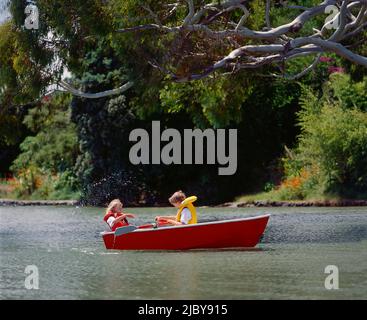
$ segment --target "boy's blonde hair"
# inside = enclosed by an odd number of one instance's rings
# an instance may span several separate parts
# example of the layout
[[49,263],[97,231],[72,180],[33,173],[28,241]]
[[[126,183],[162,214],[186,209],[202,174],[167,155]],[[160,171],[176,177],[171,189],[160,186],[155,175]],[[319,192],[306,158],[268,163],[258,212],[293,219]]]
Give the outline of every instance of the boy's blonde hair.
[[178,190],[180,191],[177,191],[168,199],[171,204],[178,203],[178,202],[180,203],[186,199],[186,195],[182,192],[184,191]]
[[121,207],[123,206],[122,202],[118,199],[115,199],[111,201],[106,210],[106,214],[107,214],[114,209],[117,205],[121,205]]

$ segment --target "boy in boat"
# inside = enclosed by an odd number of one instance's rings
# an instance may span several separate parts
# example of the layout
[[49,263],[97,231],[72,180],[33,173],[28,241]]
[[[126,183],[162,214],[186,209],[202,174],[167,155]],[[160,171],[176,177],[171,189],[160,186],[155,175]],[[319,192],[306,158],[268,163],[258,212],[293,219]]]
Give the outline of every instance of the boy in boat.
[[111,201],[106,210],[106,213],[103,219],[109,226],[110,227],[112,231],[114,231],[118,228],[122,227],[130,225],[129,224],[127,218],[134,218],[136,217],[132,214],[128,213],[123,213],[123,206],[122,202],[118,199],[114,199],[116,200]]
[[198,199],[194,196],[187,198],[185,194],[181,190],[176,192],[169,198],[169,202],[178,209],[176,216],[157,216],[156,219],[157,224],[166,225],[182,225],[193,224],[197,223],[197,217],[196,210],[192,203]]

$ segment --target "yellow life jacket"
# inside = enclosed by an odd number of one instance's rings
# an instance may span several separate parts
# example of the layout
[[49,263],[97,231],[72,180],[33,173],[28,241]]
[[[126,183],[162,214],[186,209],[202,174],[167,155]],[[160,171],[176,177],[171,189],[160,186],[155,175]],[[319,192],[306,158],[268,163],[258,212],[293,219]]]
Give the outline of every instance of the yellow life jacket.
[[192,203],[197,200],[197,197],[196,196],[192,196],[187,198],[183,201],[182,202],[177,213],[176,220],[178,222],[182,221],[181,220],[181,214],[184,208],[190,209],[189,210],[191,214],[191,218],[188,223],[189,224],[196,224],[197,222],[197,215],[196,210]]

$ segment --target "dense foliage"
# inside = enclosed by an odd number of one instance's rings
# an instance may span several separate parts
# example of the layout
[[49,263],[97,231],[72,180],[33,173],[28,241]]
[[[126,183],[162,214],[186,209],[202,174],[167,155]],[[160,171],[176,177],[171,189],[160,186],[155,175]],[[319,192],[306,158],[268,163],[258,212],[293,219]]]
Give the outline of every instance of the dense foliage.
[[366,197],[367,187],[367,111],[366,107],[367,99],[365,93],[367,84],[366,80],[359,82],[353,83],[349,76],[337,73],[331,76],[329,81],[325,84],[322,96],[318,97],[315,93],[306,88],[302,99],[302,109],[299,113],[299,123],[301,131],[297,148],[285,160],[287,178],[278,192],[285,198],[313,198],[325,195],[340,197]]
[[[210,41],[198,32],[188,45],[186,35],[157,34],[149,30],[143,32],[117,33],[118,29],[152,22],[151,10],[167,25],[174,25],[185,17],[186,11],[180,9],[167,16],[165,6],[172,1],[93,1],[77,0],[61,1],[37,0],[41,21],[39,30],[27,30],[23,27],[25,1],[14,0],[10,3],[13,19],[0,26],[0,173],[12,172],[15,177],[15,191],[18,197],[49,198],[63,198],[81,197],[85,203],[101,205],[117,197],[129,204],[151,205],[166,202],[167,197],[178,188],[190,194],[197,194],[204,204],[213,204],[231,200],[237,195],[273,189],[281,199],[298,199],[330,195],[350,197],[364,197],[367,191],[366,173],[366,126],[365,113],[367,109],[365,71],[330,54],[323,57],[323,62],[312,72],[298,81],[269,77],[274,67],[247,70],[239,73],[219,73],[196,82],[180,83],[170,81],[162,70],[168,70],[183,77],[205,67],[227,52],[232,43],[226,40]],[[185,165],[179,166],[152,165],[132,166],[127,155],[131,146],[128,137],[133,128],[145,128],[150,131],[151,120],[160,120],[162,128],[238,128],[238,172],[233,176],[218,176],[216,166]],[[86,99],[63,94],[54,94],[45,100],[41,98],[53,88],[49,86],[61,78],[66,69],[71,73],[70,83],[86,92],[94,93],[115,88],[128,81],[135,81],[135,87],[123,94],[97,99]],[[249,1],[250,16],[245,26],[259,30],[265,26],[264,15],[265,1]],[[271,13],[272,26],[280,25],[295,16],[294,9],[285,10],[273,5]],[[284,73],[297,73],[312,60],[302,57],[284,66]],[[317,27],[317,20],[306,24],[302,33]],[[288,1],[310,7],[318,1]],[[361,42],[358,52],[366,52],[366,46]]]
[[79,151],[75,128],[74,124],[70,121],[70,98],[63,96],[57,96],[47,101],[43,102],[30,110],[24,119],[24,123],[31,133],[20,145],[20,153],[13,163],[11,169],[18,179],[15,180],[14,185],[16,194],[20,197],[63,199],[77,197],[79,196],[79,184],[74,173],[74,167]]

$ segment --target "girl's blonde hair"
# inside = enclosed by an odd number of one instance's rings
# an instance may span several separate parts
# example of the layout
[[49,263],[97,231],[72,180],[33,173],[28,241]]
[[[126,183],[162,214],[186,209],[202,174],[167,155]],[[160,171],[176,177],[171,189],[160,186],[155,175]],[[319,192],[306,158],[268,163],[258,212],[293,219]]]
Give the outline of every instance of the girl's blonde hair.
[[115,206],[120,205],[121,205],[121,207],[123,206],[122,202],[118,199],[115,199],[111,201],[106,210],[106,214],[107,214],[114,209]]
[[180,202],[178,203],[180,203],[186,199],[186,195],[182,192],[184,191],[178,190],[180,191],[176,191],[169,199],[169,202],[172,204]]

